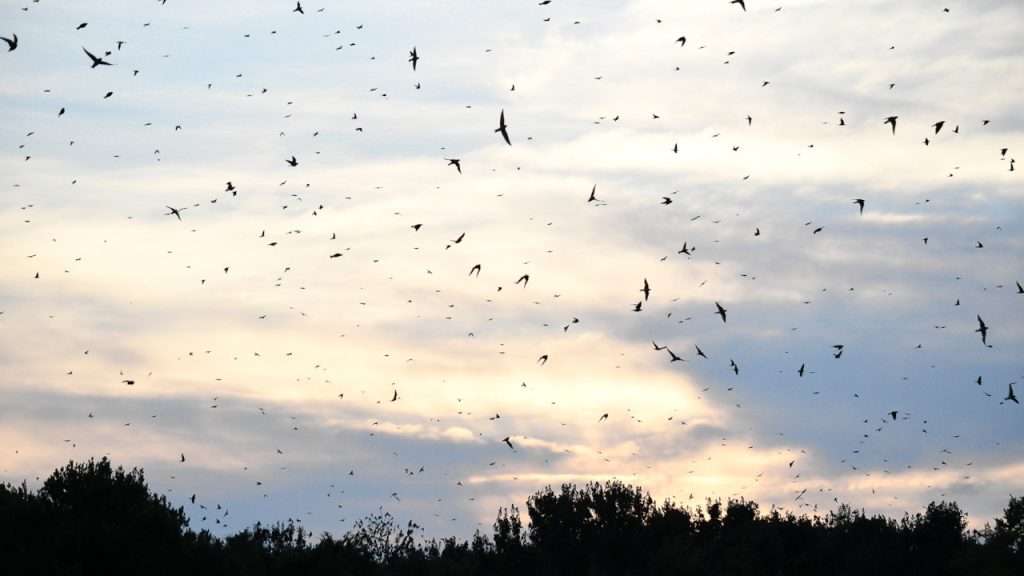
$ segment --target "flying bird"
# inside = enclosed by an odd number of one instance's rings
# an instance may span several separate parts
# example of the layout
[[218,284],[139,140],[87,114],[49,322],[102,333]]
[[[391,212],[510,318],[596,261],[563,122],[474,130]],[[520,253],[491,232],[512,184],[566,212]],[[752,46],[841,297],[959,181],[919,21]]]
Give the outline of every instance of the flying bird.
[[726,316],[727,310],[721,306],[718,302],[714,302],[717,309],[716,314],[720,315],[724,324],[726,321]]
[[648,301],[651,290],[648,281],[645,277],[644,279],[644,283],[643,287],[641,291],[644,295],[644,301]]
[[304,10],[302,6],[301,2],[297,1],[295,7],[292,11],[293,13],[297,13],[304,14]]
[[523,288],[525,289],[529,281],[530,277],[528,274],[523,274],[515,283],[517,286],[521,281],[523,284]]
[[853,203],[858,205],[859,207],[859,214],[863,214],[864,209],[865,205],[865,200],[861,198],[853,199]]
[[95,68],[100,65],[111,66],[112,64],[96,56],[83,47],[84,52],[90,59],[92,63],[91,68]]
[[408,61],[412,64],[412,69],[415,71],[417,67],[418,60],[420,59],[417,52],[417,47],[416,49],[415,45],[409,53],[409,57]]
[[890,116],[888,117],[887,117],[883,124],[890,124],[892,129],[892,134],[895,134],[896,125],[898,116]]
[[0,39],[7,43],[8,47],[8,52],[14,51],[18,46],[18,39],[17,34],[12,34],[12,38],[0,37]]
[[746,11],[745,2],[745,0],[731,0],[729,4],[737,4],[742,8],[744,12]]
[[1011,401],[1018,404],[1020,403],[1015,395],[1013,387],[1013,383],[1012,382],[1008,384],[1008,393],[1004,401]]
[[980,333],[981,337],[982,343],[987,346],[987,337],[988,327],[980,316],[979,314],[977,318],[979,326],[974,332]]
[[170,206],[166,206],[167,209],[168,207],[169,212],[164,215],[172,215],[176,216],[179,221],[181,221],[181,217],[180,210],[183,210],[184,208],[180,209],[177,209]]
[[502,109],[500,114],[499,123],[499,127],[494,130],[494,132],[500,132],[500,133],[505,141],[510,147],[511,143],[507,130],[507,126],[505,121],[504,110]]
[[293,154],[290,159],[286,159],[286,163],[290,165],[291,167],[295,167],[299,164],[295,156]]
[[449,166],[455,166],[459,174],[462,174],[461,165],[461,160],[456,158],[445,158]]

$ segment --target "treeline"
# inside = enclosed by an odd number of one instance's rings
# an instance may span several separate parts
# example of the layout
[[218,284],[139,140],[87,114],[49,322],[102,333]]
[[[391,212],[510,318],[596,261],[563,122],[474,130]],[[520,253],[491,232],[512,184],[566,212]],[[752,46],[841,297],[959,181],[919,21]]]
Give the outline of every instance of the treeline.
[[165,498],[149,492],[142,470],[115,469],[105,460],[69,464],[55,471],[37,492],[24,486],[0,485],[0,574],[104,575],[109,574],[161,575],[416,575],[802,575],[953,574],[1024,575],[1024,499],[1011,497],[1003,517],[980,531],[967,531],[965,515],[955,503],[931,503],[924,512],[896,519],[868,515],[844,505],[824,516],[798,516],[777,510],[761,511],[753,501],[710,502],[693,510],[668,502],[658,504],[641,489],[616,482],[540,490],[527,501],[525,520],[515,507],[499,510],[491,535],[477,533],[471,540],[423,539],[416,524],[401,524],[387,514],[368,516],[342,537],[316,536],[295,523],[255,526],[225,538],[191,530],[183,508],[173,508]]

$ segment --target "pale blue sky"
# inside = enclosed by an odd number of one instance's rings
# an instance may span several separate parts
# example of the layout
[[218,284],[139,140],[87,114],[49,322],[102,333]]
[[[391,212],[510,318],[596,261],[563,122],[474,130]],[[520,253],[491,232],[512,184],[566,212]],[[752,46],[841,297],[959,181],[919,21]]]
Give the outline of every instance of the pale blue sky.
[[[999,513],[1009,494],[1024,492],[1024,407],[1000,403],[1013,381],[1024,394],[1024,298],[1014,284],[1024,280],[1023,192],[1009,161],[1024,147],[1020,94],[1024,92],[1024,8],[1012,1],[749,2],[746,14],[727,2],[444,2],[304,3],[304,16],[289,1],[23,2],[0,3],[0,36],[19,35],[19,48],[0,57],[0,480],[32,482],[68,460],[109,454],[117,464],[145,467],[151,484],[185,506],[195,526],[223,531],[293,516],[315,530],[341,531],[379,507],[422,524],[429,535],[468,534],[545,484],[618,477],[679,501],[737,495],[808,513],[844,502],[895,515],[941,498],[958,500],[977,525]],[[197,504],[228,506],[227,529]],[[646,277],[654,290],[640,313],[632,312]],[[688,360],[677,364],[650,346],[652,338]],[[493,132],[504,108],[513,146]],[[975,334],[979,314],[988,322],[990,349]],[[91,70],[83,47],[113,62]],[[730,310],[726,325],[714,313],[716,300]],[[421,58],[415,73],[406,60],[413,45]],[[896,135],[882,121],[898,114]],[[444,159],[461,158],[461,176]],[[595,183],[600,203],[585,202]],[[165,206],[184,208],[180,223]],[[852,198],[868,201],[860,216]]]

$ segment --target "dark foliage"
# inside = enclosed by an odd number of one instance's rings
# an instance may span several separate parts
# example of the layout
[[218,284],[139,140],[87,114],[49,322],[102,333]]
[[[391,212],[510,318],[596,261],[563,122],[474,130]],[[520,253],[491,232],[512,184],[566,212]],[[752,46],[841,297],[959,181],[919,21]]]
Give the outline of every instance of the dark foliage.
[[640,489],[618,482],[543,489],[527,501],[527,526],[516,507],[499,510],[490,536],[477,533],[469,542],[456,539],[423,540],[415,523],[402,524],[386,513],[362,519],[345,536],[314,535],[294,523],[252,527],[226,538],[190,530],[183,510],[173,508],[164,497],[151,494],[141,470],[115,469],[106,459],[68,465],[55,471],[37,492],[25,486],[0,485],[0,553],[4,574],[90,575],[95,574],[218,574],[256,576],[284,574],[339,575],[625,575],[655,574],[702,575],[1024,574],[1024,498],[1011,497],[1002,517],[980,531],[967,531],[965,515],[955,503],[931,503],[923,513],[897,519],[869,515],[843,504],[826,516],[798,516],[775,509],[765,512],[750,500],[710,501],[692,510],[669,501],[659,504]]

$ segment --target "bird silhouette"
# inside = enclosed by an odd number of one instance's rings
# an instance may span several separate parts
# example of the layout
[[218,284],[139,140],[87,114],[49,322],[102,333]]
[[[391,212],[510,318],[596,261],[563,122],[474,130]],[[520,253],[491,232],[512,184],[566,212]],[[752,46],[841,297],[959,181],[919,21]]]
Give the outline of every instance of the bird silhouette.
[[3,40],[8,46],[8,52],[12,52],[18,48],[18,38],[17,34],[12,34],[11,38],[1,37],[0,36],[0,40]]
[[499,126],[493,132],[500,132],[500,133],[507,145],[511,145],[510,139],[507,131],[507,127],[505,119],[504,110],[502,109],[500,114],[499,121]]
[[102,65],[105,66],[111,66],[112,64],[106,61],[99,57],[97,57],[86,49],[87,48],[83,47],[82,48],[85,54],[90,58],[91,62],[91,68],[95,68]]
[[987,341],[988,327],[981,317],[978,314],[977,319],[979,326],[974,332],[980,333],[982,343],[987,346]]
[[890,116],[885,119],[884,124],[890,124],[891,126],[893,136],[895,133],[898,116]]

